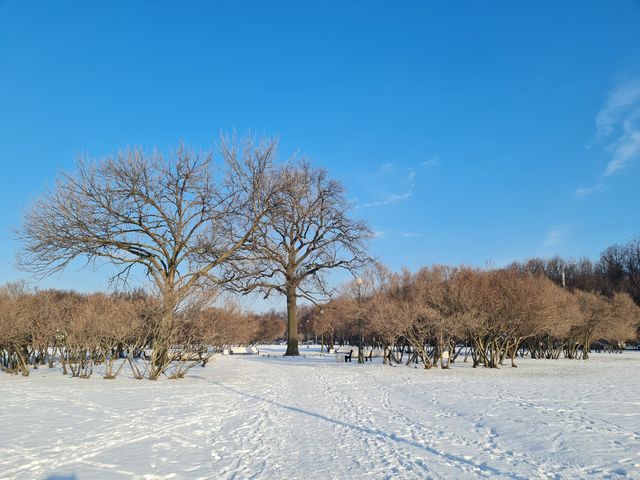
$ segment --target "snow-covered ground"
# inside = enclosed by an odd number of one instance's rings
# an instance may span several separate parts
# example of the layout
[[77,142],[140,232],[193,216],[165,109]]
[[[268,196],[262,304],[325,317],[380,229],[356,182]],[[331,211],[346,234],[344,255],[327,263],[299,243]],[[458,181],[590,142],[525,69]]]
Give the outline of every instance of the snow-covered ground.
[[333,357],[284,358],[255,356],[219,356],[206,368],[197,367],[185,380],[138,381],[123,377],[108,382],[97,375],[88,380],[63,378],[59,372],[39,368],[29,379],[0,374],[0,478],[92,479],[241,478],[289,479],[384,478],[640,478],[640,352],[620,354],[596,354],[588,361],[521,360],[519,369],[485,370],[458,363],[449,371],[337,363]]

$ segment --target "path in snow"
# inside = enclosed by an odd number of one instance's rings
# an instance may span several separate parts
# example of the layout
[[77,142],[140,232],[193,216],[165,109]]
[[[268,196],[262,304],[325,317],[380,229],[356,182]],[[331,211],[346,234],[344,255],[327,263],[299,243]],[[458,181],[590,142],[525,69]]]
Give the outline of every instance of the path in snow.
[[178,381],[141,382],[125,377],[110,382],[95,376],[89,380],[63,378],[59,372],[39,368],[29,379],[0,374],[0,478],[116,479],[213,478],[317,479],[348,478],[640,478],[640,353],[631,352],[620,355],[596,354],[588,361],[521,360],[519,369],[486,370],[459,363],[448,371],[336,363],[331,357],[289,359],[252,356],[217,357],[209,367],[193,369],[191,377]]

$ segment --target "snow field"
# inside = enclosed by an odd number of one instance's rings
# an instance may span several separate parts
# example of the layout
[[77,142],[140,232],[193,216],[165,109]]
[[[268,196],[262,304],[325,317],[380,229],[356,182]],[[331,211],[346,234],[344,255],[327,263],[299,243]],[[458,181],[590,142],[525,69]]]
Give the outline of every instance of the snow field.
[[[218,356],[205,368],[195,367],[184,380],[137,381],[125,376],[108,381],[95,374],[90,380],[63,378],[58,369],[39,368],[28,378],[0,374],[0,479],[174,479],[248,478],[281,479],[386,478],[392,479],[511,478],[640,478],[640,352],[620,354],[594,354],[589,361],[519,359],[519,368],[477,369],[458,362],[449,370],[381,366],[379,358],[374,364],[337,363],[334,356],[297,358],[250,356]],[[261,353],[278,353],[281,347],[261,347]]]

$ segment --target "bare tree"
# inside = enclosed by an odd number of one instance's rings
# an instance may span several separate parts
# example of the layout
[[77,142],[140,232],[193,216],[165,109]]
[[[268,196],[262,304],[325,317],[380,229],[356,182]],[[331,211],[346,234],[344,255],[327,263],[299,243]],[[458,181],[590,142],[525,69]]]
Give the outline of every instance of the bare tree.
[[280,183],[279,194],[274,197],[274,208],[269,210],[266,223],[259,225],[255,235],[253,248],[245,258],[245,262],[229,264],[228,278],[237,291],[245,293],[259,291],[267,297],[274,291],[286,296],[287,309],[288,343],[285,355],[292,356],[299,355],[297,301],[299,297],[315,303],[330,295],[326,274],[331,270],[338,268],[352,272],[363,267],[369,260],[366,251],[366,242],[371,236],[371,231],[364,222],[352,219],[348,214],[350,206],[346,199],[343,184],[330,178],[325,170],[313,167],[308,161],[287,164],[276,173]]
[[640,325],[640,308],[634,302],[630,295],[626,293],[616,293],[611,300],[612,315],[611,316],[612,322],[606,327],[601,336],[611,345],[615,345],[616,347],[620,347],[628,340],[632,340],[636,335],[637,330]]
[[138,149],[96,162],[80,161],[74,173],[61,175],[55,187],[35,201],[25,216],[19,237],[24,243],[24,250],[18,259],[21,266],[40,275],[47,275],[61,270],[80,257],[93,267],[103,263],[111,263],[119,268],[112,280],[126,282],[131,269],[138,266],[151,279],[162,301],[162,319],[154,336],[153,358],[149,373],[149,379],[157,379],[170,359],[168,352],[171,337],[174,332],[176,311],[187,297],[200,288],[219,286],[221,279],[216,270],[251,244],[268,209],[272,207],[271,168],[276,149],[275,141],[267,140],[256,143],[247,138],[240,147],[233,141],[223,140],[221,147],[224,164],[216,169],[212,153],[200,154],[181,146],[168,158],[158,153],[147,156]]
[[625,278],[625,266],[626,254],[624,247],[620,245],[614,245],[609,247],[601,253],[598,265],[598,271],[605,282],[607,293],[615,291],[619,291],[624,288]]
[[256,336],[256,341],[259,343],[273,343],[276,339],[281,338],[286,334],[286,320],[284,315],[273,310],[268,312],[254,316],[258,326],[258,330]]
[[0,369],[15,374],[19,373],[24,376],[29,376],[30,336],[30,319],[28,314],[29,308],[25,308],[28,295],[24,284],[13,283],[0,288]]
[[568,358],[577,358],[579,350],[582,359],[588,359],[590,346],[594,339],[604,336],[605,331],[612,320],[614,313],[610,303],[607,298],[599,294],[590,292],[576,291],[575,293],[577,302],[581,313],[581,321],[571,329],[569,342],[566,348]]

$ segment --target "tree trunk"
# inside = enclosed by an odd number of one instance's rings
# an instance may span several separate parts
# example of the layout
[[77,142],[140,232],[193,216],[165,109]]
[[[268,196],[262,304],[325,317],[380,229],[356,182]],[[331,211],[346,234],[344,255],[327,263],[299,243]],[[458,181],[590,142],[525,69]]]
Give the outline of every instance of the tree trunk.
[[518,341],[519,343],[518,339],[515,344],[511,347],[510,355],[511,363],[511,367],[516,368],[517,368],[517,366],[515,362],[515,358],[517,354],[518,346]]
[[583,350],[582,359],[586,360],[589,359],[590,347],[590,346],[592,342],[592,337],[591,335],[587,335],[584,340],[583,343]]
[[295,292],[290,290],[287,294],[287,305],[288,325],[287,350],[284,356],[299,356],[298,342],[297,299]]
[[174,313],[175,309],[174,304],[165,300],[165,304],[161,320],[153,340],[153,348],[148,373],[149,380],[157,380],[164,372],[168,367],[171,361],[170,355],[170,351],[174,322]]

